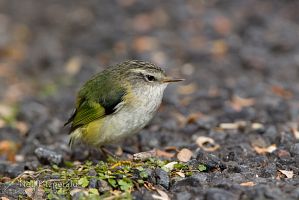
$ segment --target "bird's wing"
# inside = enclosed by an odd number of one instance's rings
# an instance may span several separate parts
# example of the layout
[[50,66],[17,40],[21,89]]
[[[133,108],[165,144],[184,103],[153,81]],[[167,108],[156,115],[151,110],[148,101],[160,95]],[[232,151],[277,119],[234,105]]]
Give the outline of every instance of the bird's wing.
[[93,121],[101,118],[107,115],[113,114],[121,108],[124,102],[123,103],[123,98],[125,94],[125,90],[124,89],[120,87],[119,89],[115,90],[106,91],[106,93],[101,95],[102,94],[97,94],[97,98],[93,97],[88,99],[86,96],[79,95],[77,105],[77,107],[73,114],[70,118],[65,125],[71,123],[71,128],[70,132],[71,132],[80,127],[88,124]]

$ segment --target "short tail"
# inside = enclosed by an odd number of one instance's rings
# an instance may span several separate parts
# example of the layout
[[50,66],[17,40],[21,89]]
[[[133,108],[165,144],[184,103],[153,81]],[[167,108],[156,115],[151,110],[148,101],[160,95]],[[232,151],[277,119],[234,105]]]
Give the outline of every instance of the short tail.
[[80,128],[79,128],[77,129],[76,129],[72,132],[70,134],[69,145],[71,149],[72,149],[74,145],[78,143],[79,140],[80,142],[82,135]]

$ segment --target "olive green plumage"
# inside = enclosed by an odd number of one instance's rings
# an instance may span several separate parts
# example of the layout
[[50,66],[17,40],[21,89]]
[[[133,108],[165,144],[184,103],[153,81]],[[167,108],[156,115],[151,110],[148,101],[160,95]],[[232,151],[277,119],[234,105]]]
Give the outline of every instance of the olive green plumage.
[[[118,140],[124,136],[134,133],[144,126],[152,117],[161,102],[162,96],[167,83],[171,82],[180,81],[179,79],[171,79],[167,78],[163,70],[159,67],[151,63],[141,61],[134,60],[127,61],[111,67],[97,74],[84,84],[78,92],[75,111],[65,125],[71,124],[70,132],[71,134],[70,144],[71,146],[78,141],[94,146],[98,146]],[[142,112],[147,116],[143,117]],[[149,107],[147,110],[147,104]]]

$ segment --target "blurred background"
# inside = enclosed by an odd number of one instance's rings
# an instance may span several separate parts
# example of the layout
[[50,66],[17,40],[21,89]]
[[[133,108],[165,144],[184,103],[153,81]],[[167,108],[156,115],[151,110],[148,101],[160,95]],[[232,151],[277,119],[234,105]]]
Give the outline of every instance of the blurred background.
[[[270,0],[266,1],[250,0],[186,0],[163,1],[153,0],[64,0],[28,0],[24,1],[12,0],[0,0],[0,159],[14,161],[23,161],[28,159],[25,155],[31,155],[35,148],[42,145],[67,149],[67,129],[62,128],[73,107],[76,91],[90,76],[110,65],[129,59],[140,59],[153,62],[161,66],[171,75],[186,78],[185,83],[174,85],[167,89],[163,104],[158,115],[138,139],[139,147],[132,147],[134,152],[168,145],[185,146],[192,144],[192,136],[197,134],[214,135],[208,129],[224,122],[232,122],[239,120],[275,125],[298,122],[299,110],[298,98],[299,94],[298,76],[299,72],[299,2],[295,0]],[[265,140],[265,145],[271,144],[276,138],[272,138]],[[223,136],[214,136],[221,141]],[[156,134],[156,138],[151,135]]]

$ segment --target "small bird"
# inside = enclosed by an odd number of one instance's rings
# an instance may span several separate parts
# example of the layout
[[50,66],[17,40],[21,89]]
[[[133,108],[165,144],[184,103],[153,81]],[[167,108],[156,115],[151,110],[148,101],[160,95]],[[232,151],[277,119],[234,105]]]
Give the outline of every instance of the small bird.
[[137,60],[130,60],[119,64],[112,66],[97,74],[85,83],[79,91],[77,95],[76,103],[76,107],[74,112],[65,124],[71,124],[70,133],[70,147],[79,142],[89,146],[99,148],[103,145],[113,143],[138,132],[151,120],[161,103],[164,91],[168,83],[181,81],[184,79],[176,79],[167,77],[164,71],[156,65],[151,63]]

